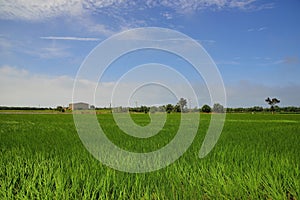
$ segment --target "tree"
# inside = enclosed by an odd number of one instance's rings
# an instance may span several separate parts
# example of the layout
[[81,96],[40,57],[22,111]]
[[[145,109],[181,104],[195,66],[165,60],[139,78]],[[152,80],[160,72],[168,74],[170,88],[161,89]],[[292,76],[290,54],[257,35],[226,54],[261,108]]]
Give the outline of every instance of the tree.
[[184,111],[186,106],[187,106],[187,100],[183,98],[180,98],[178,103],[179,107],[180,105],[181,111]]
[[263,111],[263,107],[258,106],[254,106],[254,107],[248,109],[249,111],[254,112],[262,112]]
[[211,107],[208,105],[206,104],[202,106],[201,111],[206,113],[210,113],[211,111]]
[[219,113],[223,113],[225,111],[224,107],[220,104],[219,103],[215,103],[213,106],[213,110],[212,108],[213,112]]
[[174,107],[172,104],[167,104],[165,108],[165,110],[167,113],[171,113],[173,111]]
[[140,112],[144,112],[146,114],[149,112],[150,108],[150,107],[145,106],[141,106],[140,108]]
[[179,106],[179,102],[178,104],[174,106],[173,111],[176,112],[181,112],[181,109],[182,111],[180,104]]
[[91,105],[90,108],[91,110],[95,110],[96,109],[94,105]]
[[272,98],[271,100],[268,96],[268,98],[264,100],[271,106],[270,109],[272,111],[272,115],[273,114],[275,110],[274,105],[281,102],[280,101],[280,100],[276,98]]
[[61,106],[57,106],[56,111],[63,112],[65,112],[64,108]]

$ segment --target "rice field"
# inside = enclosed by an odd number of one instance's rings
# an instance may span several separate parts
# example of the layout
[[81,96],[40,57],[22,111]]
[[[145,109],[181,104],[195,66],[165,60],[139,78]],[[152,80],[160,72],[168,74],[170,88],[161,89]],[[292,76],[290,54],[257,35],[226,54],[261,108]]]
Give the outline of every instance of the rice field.
[[[300,115],[292,114],[227,114],[223,131],[215,148],[203,159],[198,158],[198,154],[210,121],[210,114],[201,114],[199,130],[194,141],[186,153],[175,162],[167,167],[154,172],[137,174],[121,172],[107,167],[94,158],[84,147],[77,134],[71,114],[0,114],[0,199],[300,199]],[[157,135],[148,139],[134,139],[123,133],[116,125],[111,114],[98,114],[98,119],[108,138],[122,148],[137,152],[146,152],[161,148],[173,138],[179,126],[180,114],[169,114],[163,130]],[[150,122],[147,114],[131,114],[134,121],[142,126]]]

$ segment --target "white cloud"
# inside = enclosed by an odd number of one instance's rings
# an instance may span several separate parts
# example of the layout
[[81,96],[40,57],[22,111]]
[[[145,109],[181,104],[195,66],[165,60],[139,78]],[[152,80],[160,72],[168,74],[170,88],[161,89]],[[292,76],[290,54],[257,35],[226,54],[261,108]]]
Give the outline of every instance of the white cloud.
[[226,61],[224,60],[222,61],[216,61],[216,64],[219,65],[239,65],[240,63],[234,60],[230,61]]
[[[0,37],[0,53],[2,56],[6,56],[18,54],[24,54],[24,53],[28,55],[43,58],[63,58],[71,56],[70,48],[67,46],[63,45],[59,43],[52,42],[49,44],[42,44],[32,45],[35,44],[31,39],[27,40],[17,40],[10,37]],[[83,38],[79,38],[71,37],[66,38],[60,37],[62,38],[56,37],[58,38],[52,37],[45,37],[41,39],[53,39],[51,40],[58,39],[64,39],[83,40]],[[87,40],[94,39],[92,38],[87,38]]]
[[[102,12],[102,14],[107,15],[112,12],[107,12],[101,9],[109,7],[113,9],[117,8],[125,2],[121,0],[103,0],[99,1],[85,0],[54,0],[50,1],[38,0],[29,0],[25,1],[19,0],[4,0],[0,2],[0,19],[19,20],[38,22],[58,17],[68,17],[64,19],[67,21],[70,20],[68,24],[74,24],[74,21],[82,27],[86,29],[90,32],[96,33],[100,33],[106,36],[111,35],[115,33],[111,28],[104,25],[100,23],[90,21],[90,15],[94,12]],[[71,19],[67,18],[71,16]]]
[[262,106],[266,107],[267,106],[264,100],[267,96],[280,98],[281,102],[279,106],[300,106],[299,102],[300,100],[300,93],[295,92],[300,90],[300,85],[293,84],[287,85],[278,86],[274,85],[273,86],[255,83],[248,81],[240,81],[231,85],[226,85],[227,97],[227,103],[229,107],[249,107],[259,105],[257,106]]
[[19,0],[2,0],[0,4],[0,17],[6,19],[16,19],[38,21],[48,18],[65,15],[73,15],[73,16],[81,14],[83,10],[83,6],[81,0],[55,0],[51,1],[37,0],[29,0],[25,1]]
[[88,31],[92,33],[98,33],[102,34],[106,36],[109,36],[115,34],[116,32],[104,25],[89,21],[86,19],[84,19],[83,25],[87,30]]
[[[15,67],[7,66],[2,66],[0,69],[0,105],[9,106],[34,106],[55,107],[59,105],[67,106],[72,100],[72,95],[74,80],[74,78],[67,76],[56,76],[56,77],[39,74],[33,74],[28,71],[23,69],[19,69]],[[81,100],[87,102],[92,102],[91,98],[87,98],[86,94],[88,94],[94,90],[97,84],[87,80],[78,80],[78,89],[81,95]]]
[[262,31],[267,29],[267,27],[261,27],[256,31]]
[[287,66],[290,65],[292,66],[295,65],[295,66],[300,63],[300,60],[298,56],[286,56],[286,57],[274,60],[274,59],[267,57],[263,58],[259,57],[256,57],[253,59],[260,60],[262,61],[256,65],[262,66],[266,66],[281,65]]
[[99,1],[87,0],[45,0],[8,0],[2,0],[0,3],[0,18],[5,19],[17,19],[33,21],[39,21],[55,17],[64,16],[81,16],[87,13],[92,13],[108,7],[114,9],[120,7],[128,7],[134,5],[134,3],[128,0],[103,0]]
[[228,9],[254,10],[267,9],[273,8],[273,4],[268,4],[268,6],[264,5],[266,4],[255,5],[256,2],[257,4],[257,0],[200,0],[202,1],[196,0],[165,0],[161,1],[157,0],[149,0],[145,3],[150,7],[152,7],[163,6],[171,8],[175,10],[179,13],[184,13],[193,12],[198,10],[209,9],[215,10]]
[[171,13],[167,12],[163,13],[162,12],[162,16],[166,18],[168,20],[173,19],[173,15]]
[[[59,76],[55,77],[38,74],[31,74],[29,71],[9,66],[2,66],[0,69],[0,106],[47,106],[55,107],[59,105],[67,106],[72,100],[72,95],[74,78],[66,76]],[[267,97],[278,97],[281,101],[280,106],[287,106],[292,105],[299,106],[300,93],[295,92],[300,90],[300,85],[269,86],[261,84],[254,83],[247,81],[241,81],[226,86],[227,96],[227,104],[229,107],[250,106],[260,105],[267,106],[263,100]],[[176,98],[165,88],[152,85],[154,87],[144,87],[132,94],[132,98],[129,102],[131,106],[134,106],[136,100],[141,105],[176,103]],[[94,99],[90,94],[94,94],[97,83],[87,80],[78,80],[77,90],[80,95],[76,100],[87,102],[93,105]],[[111,101],[111,94],[116,82],[105,82],[101,84],[101,88],[97,88],[96,93],[96,106],[104,106],[108,107]],[[121,98],[116,99],[114,106],[125,105],[128,101],[122,97],[128,97],[128,91],[132,89],[133,85],[128,82],[119,85],[119,93],[117,96]],[[197,97],[199,101],[199,105],[207,104],[211,104],[206,85],[197,83],[199,84],[194,84],[195,90],[200,96]],[[180,89],[181,84],[171,86],[177,90],[182,91],[181,96],[189,99],[189,96]],[[193,108],[195,102],[192,99]]]
[[25,53],[32,56],[37,56],[41,58],[49,59],[54,58],[65,58],[71,56],[71,53],[69,52],[67,47],[64,47],[56,45],[54,46],[44,47],[33,49],[27,49],[21,50]]
[[[0,69],[0,93],[2,94],[0,97],[0,105],[9,106],[47,106],[55,107],[58,105],[68,105],[72,100],[72,95],[74,82],[74,78],[66,76],[56,76],[56,77],[38,74],[33,74],[26,70],[8,66],[2,66]],[[96,87],[97,83],[89,80],[79,79],[76,83],[76,96],[73,97],[75,102],[81,101],[94,104],[94,94],[95,96],[95,105],[98,106],[108,107],[111,102],[115,106],[126,106],[130,103],[134,105],[133,101],[138,101],[139,105],[145,105],[169,103],[176,103],[176,100],[172,94],[162,87],[143,87],[134,93],[133,90],[137,84],[136,82],[125,82],[119,83],[117,89],[114,93],[114,99],[112,102],[112,92],[117,82],[101,82],[100,87]],[[179,84],[174,86],[173,89],[179,90],[182,97],[187,91],[179,89],[183,86]],[[132,94],[132,98],[128,97]]]
[[[50,1],[38,0],[29,0],[25,1],[21,0],[2,0],[0,3],[0,18],[5,19],[17,19],[33,21],[40,21],[42,20],[60,16],[80,16],[86,14],[86,13],[101,12],[115,15],[117,13],[112,11],[117,9],[119,14],[125,9],[129,10],[131,9],[136,10],[140,8],[145,9],[145,7],[151,8],[161,6],[170,8],[180,13],[184,12],[195,11],[208,8],[217,9],[235,8],[240,9],[266,9],[272,8],[272,4],[263,4],[255,5],[258,0],[181,0],[148,0],[144,2],[127,0],[103,0],[99,1],[87,0],[54,0]],[[104,10],[108,8],[112,10],[111,11]],[[168,13],[167,18],[171,17]]]
[[257,0],[243,0],[245,1],[239,0],[234,0],[229,2],[229,7],[233,7],[234,8],[236,7],[242,9],[248,8],[246,7],[248,6],[256,1]]
[[265,3],[267,4],[263,4],[256,7],[255,10],[259,10],[272,9],[276,6],[275,5],[274,3]]
[[80,37],[67,37],[51,36],[44,36],[39,38],[42,38],[40,39],[51,40],[67,40],[82,41],[100,41],[100,39],[98,38],[92,38],[84,37],[86,38]]
[[0,105],[15,106],[48,106],[65,105],[70,101],[72,85],[72,79],[65,77],[50,77],[39,75],[31,75],[28,71],[8,66],[4,66],[0,68]]
[[217,42],[214,40],[197,40],[199,43],[205,45],[205,44],[208,45],[213,45]]
[[263,31],[268,29],[268,27],[262,26],[264,27],[255,28],[251,28],[247,29],[247,32],[252,32],[257,31],[258,32]]
[[0,74],[2,75],[6,74],[4,75],[8,75],[14,77],[24,77],[28,75],[29,74],[28,71],[27,71],[23,69],[19,69],[12,67],[5,65],[7,66],[2,66],[0,69]]
[[[145,1],[131,0],[103,0],[99,1],[89,0],[54,0],[50,1],[40,0],[2,0],[0,3],[0,19],[19,20],[34,22],[41,22],[55,18],[62,17],[68,26],[73,26],[74,30],[84,30],[94,34],[100,34],[103,36],[110,36],[120,31],[143,26],[152,26],[151,21],[156,20],[145,15],[141,18],[137,18],[134,13],[139,11],[154,8],[165,9],[170,10],[161,14],[165,19],[170,20],[177,14],[183,14],[197,12],[198,10],[209,9],[213,10],[232,9],[253,10],[258,9],[265,9],[262,3],[258,4],[256,0],[179,0],[149,0]],[[93,15],[100,15],[97,21],[93,20]],[[270,6],[265,6],[266,8],[270,8]],[[104,19],[109,19],[108,21]]]

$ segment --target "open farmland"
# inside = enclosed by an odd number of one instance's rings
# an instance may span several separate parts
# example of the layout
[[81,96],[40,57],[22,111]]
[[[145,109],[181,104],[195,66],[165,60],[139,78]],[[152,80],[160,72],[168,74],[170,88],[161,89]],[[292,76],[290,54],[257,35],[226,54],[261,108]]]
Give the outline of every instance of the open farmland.
[[[154,172],[141,174],[133,174],[117,171],[105,166],[91,156],[81,143],[75,128],[72,115],[68,114],[0,114],[0,199],[161,199],[300,199],[300,115],[278,114],[227,114],[225,125],[218,143],[210,154],[203,159],[197,157],[208,126],[210,118],[210,114],[201,114],[200,126],[196,138],[186,153],[174,163],[167,167]],[[122,148],[137,152],[152,151],[167,144],[176,133],[180,118],[180,114],[169,114],[164,128],[158,135],[148,139],[133,139],[121,132],[114,122],[111,114],[100,114],[98,118],[102,127],[109,139]],[[139,124],[144,125],[150,121],[147,114],[132,114],[133,119]]]

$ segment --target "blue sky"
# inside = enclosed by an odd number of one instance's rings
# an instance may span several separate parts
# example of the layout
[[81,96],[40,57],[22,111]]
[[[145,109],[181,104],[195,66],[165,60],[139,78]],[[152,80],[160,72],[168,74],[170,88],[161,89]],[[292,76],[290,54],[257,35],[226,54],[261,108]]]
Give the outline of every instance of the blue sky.
[[[134,28],[145,27],[162,27],[179,31],[198,41],[206,50],[216,64],[223,78],[227,94],[227,105],[231,107],[250,106],[267,106],[263,99],[269,96],[281,99],[281,106],[287,106],[291,105],[300,106],[300,23],[300,1],[296,0],[279,1],[255,0],[165,0],[161,1],[155,0],[138,1],[120,0],[104,0],[100,1],[78,0],[33,1],[1,0],[0,5],[0,105],[17,106],[49,106],[66,105],[72,100],[72,85],[77,72],[81,64],[90,51],[107,38],[117,33]],[[125,59],[113,68],[108,71],[104,79],[108,86],[105,90],[111,90],[112,85],[126,68],[126,64],[130,66],[147,62],[156,53],[139,52],[134,57]],[[193,71],[188,69],[187,65],[169,55],[160,55],[158,60],[153,59],[152,62],[164,62],[175,67],[180,65],[183,72],[187,67],[186,76],[195,85],[199,85],[199,91],[204,90],[203,81],[197,81]],[[96,102],[97,106],[108,106],[109,99],[102,101]],[[210,102],[208,96],[198,101],[199,105]],[[104,98],[104,93],[99,98]],[[167,103],[166,99],[161,103]]]

